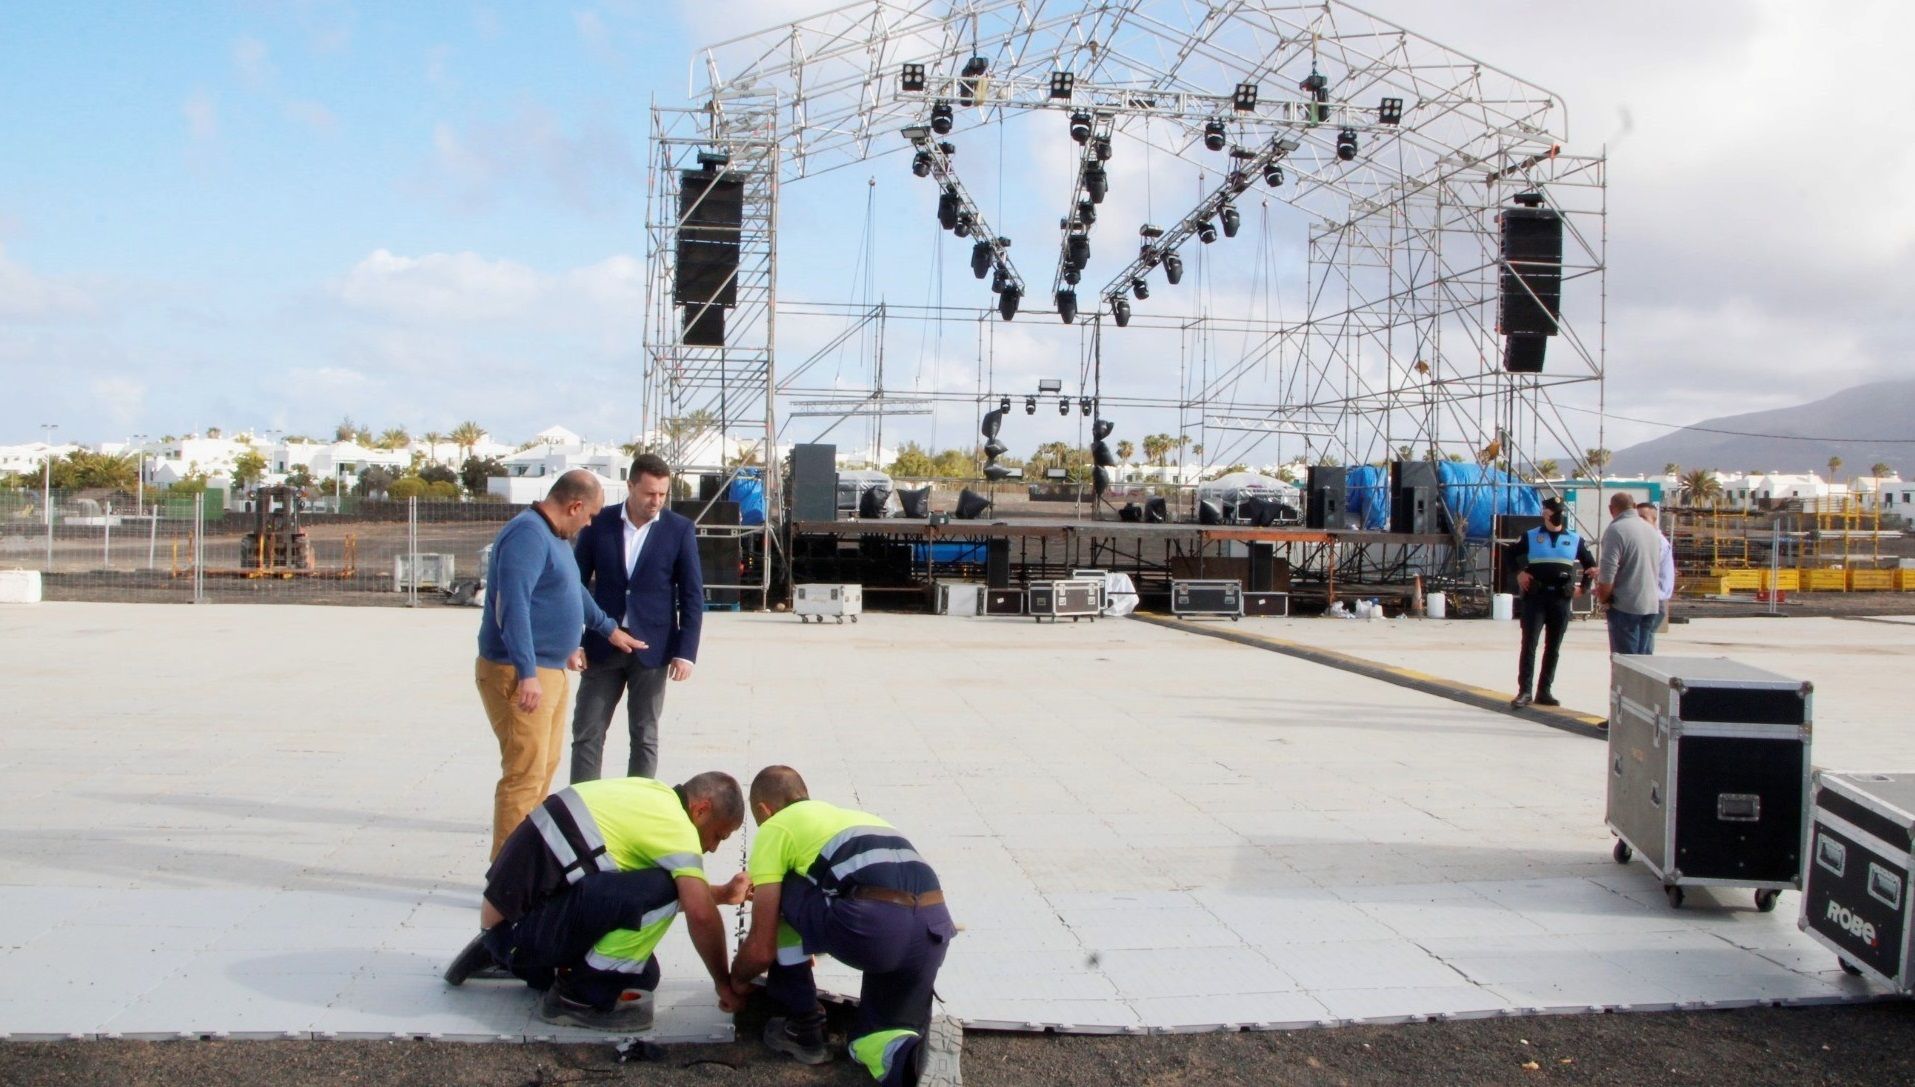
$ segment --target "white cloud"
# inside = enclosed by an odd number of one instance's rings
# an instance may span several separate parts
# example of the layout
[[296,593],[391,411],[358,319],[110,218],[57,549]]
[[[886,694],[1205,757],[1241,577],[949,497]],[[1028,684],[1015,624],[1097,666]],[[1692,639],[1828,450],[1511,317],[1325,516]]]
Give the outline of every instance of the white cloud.
[[335,288],[339,299],[353,308],[411,321],[506,321],[523,316],[547,289],[540,276],[529,267],[506,260],[489,260],[471,252],[429,254],[416,258],[398,256],[382,247],[355,265]]
[[70,283],[37,274],[26,266],[7,257],[4,245],[0,243],[0,321],[37,322],[69,317],[90,316],[97,312],[97,304],[88,291]]
[[245,36],[234,41],[231,51],[233,64],[242,82],[250,88],[261,89],[275,80],[277,73],[266,44],[255,37]]
[[203,88],[196,88],[184,101],[181,108],[192,142],[197,145],[207,144],[217,139],[219,132],[219,124],[217,104],[211,94]]
[[303,125],[317,133],[329,135],[337,131],[339,122],[337,116],[321,102],[310,100],[294,100],[285,104],[284,111],[287,117]]
[[144,383],[124,376],[106,376],[88,381],[88,389],[95,404],[104,409],[111,421],[123,427],[134,423],[141,415],[145,407],[146,387]]

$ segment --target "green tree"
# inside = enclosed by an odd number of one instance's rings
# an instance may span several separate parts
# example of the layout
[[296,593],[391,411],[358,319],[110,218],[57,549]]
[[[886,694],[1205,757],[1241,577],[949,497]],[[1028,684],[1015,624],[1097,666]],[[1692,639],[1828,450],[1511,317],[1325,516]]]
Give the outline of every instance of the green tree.
[[354,493],[362,497],[371,497],[389,493],[389,488],[399,477],[398,473],[392,469],[382,465],[369,465],[358,474],[358,482],[353,489]]
[[1679,493],[1686,504],[1696,506],[1707,504],[1714,505],[1722,496],[1721,485],[1711,470],[1698,468],[1682,473],[1678,482]]
[[1600,478],[1610,462],[1612,456],[1611,451],[1605,448],[1591,448],[1585,450],[1584,460],[1592,477]]
[[[977,463],[982,454],[981,449],[966,450],[954,448],[942,451],[933,458],[933,478],[942,479],[966,479],[974,477],[978,471]],[[1011,465],[1004,457],[1000,457],[997,463]]]
[[378,437],[375,443],[376,447],[387,450],[398,450],[410,444],[411,439],[407,430],[402,425],[386,428]]
[[243,491],[251,488],[263,477],[268,467],[266,459],[255,450],[249,448],[234,458],[232,476],[235,485]]
[[[138,480],[138,457],[129,455],[113,455],[83,450],[76,450],[64,456],[52,459],[50,471],[51,487],[61,490],[100,489],[133,490]],[[41,473],[33,473],[28,477],[44,483],[48,470],[43,468]]]
[[1870,471],[1872,476],[1878,478],[1888,477],[1894,473],[1893,467],[1889,464],[1885,462],[1876,462],[1871,467]]
[[345,442],[354,440],[361,431],[360,425],[349,416],[345,416],[335,427],[335,441]]
[[886,472],[895,478],[914,479],[932,478],[935,473],[935,462],[930,453],[914,441],[907,441],[899,448],[897,456],[891,464],[886,467]]
[[469,459],[476,444],[486,438],[487,432],[475,421],[467,420],[460,423],[451,431],[449,438],[464,451]]
[[428,486],[427,482],[415,475],[406,475],[390,482],[385,489],[387,498],[396,501],[404,501],[425,496]]
[[1833,482],[1837,480],[1841,469],[1844,463],[1843,459],[1839,456],[1831,456],[1828,461],[1829,481]]
[[1120,461],[1127,465],[1136,452],[1136,446],[1129,440],[1120,440],[1115,450]]
[[459,485],[451,481],[438,480],[427,481],[426,488],[426,498],[437,501],[457,501],[460,497]]
[[1555,459],[1546,459],[1534,464],[1534,480],[1552,480],[1558,478],[1560,470],[1560,464]]
[[222,429],[218,427],[208,427],[205,432],[206,439],[219,439],[224,436]]
[[313,486],[314,481],[307,467],[302,465],[296,465],[287,473],[286,480],[287,485],[299,488],[308,488]]
[[485,494],[487,490],[487,480],[492,477],[500,477],[507,474],[505,464],[497,457],[486,457],[468,456],[464,461],[459,472],[459,481],[469,495],[476,497]]
[[437,463],[432,463],[421,466],[415,474],[424,481],[428,483],[442,482],[456,485],[459,478],[458,473],[448,466]]

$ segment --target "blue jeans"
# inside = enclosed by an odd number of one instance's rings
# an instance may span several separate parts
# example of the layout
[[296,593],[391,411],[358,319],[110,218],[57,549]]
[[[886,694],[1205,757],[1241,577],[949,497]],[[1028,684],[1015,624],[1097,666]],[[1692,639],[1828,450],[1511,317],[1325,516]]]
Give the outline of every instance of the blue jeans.
[[1607,623],[1611,653],[1619,654],[1645,655],[1654,653],[1654,633],[1660,622],[1660,613],[1640,614],[1621,612],[1612,609],[1607,612]]

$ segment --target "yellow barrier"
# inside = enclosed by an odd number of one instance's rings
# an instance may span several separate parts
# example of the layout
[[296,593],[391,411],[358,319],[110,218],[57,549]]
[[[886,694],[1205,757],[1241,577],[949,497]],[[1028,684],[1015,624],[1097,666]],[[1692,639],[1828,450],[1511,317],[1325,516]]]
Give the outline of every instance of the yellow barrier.
[[1846,591],[1848,587],[1848,571],[1840,569],[1805,569],[1800,572],[1800,589],[1806,591]]
[[1726,592],[1743,591],[1755,591],[1762,587],[1762,578],[1765,572],[1748,568],[1731,568],[1717,567],[1712,572],[1712,577],[1720,579]]
[[1896,575],[1896,587],[1903,591],[1915,591],[1915,568],[1901,568],[1892,572]]
[[1849,591],[1886,591],[1895,589],[1898,571],[1877,569],[1851,569],[1849,573]]
[[1689,575],[1678,578],[1677,593],[1684,596],[1717,596],[1726,595],[1729,591],[1725,578],[1714,576]]
[[1765,569],[1760,571],[1760,589],[1772,591],[1794,592],[1800,590],[1801,586],[1800,572],[1794,568],[1770,570]]

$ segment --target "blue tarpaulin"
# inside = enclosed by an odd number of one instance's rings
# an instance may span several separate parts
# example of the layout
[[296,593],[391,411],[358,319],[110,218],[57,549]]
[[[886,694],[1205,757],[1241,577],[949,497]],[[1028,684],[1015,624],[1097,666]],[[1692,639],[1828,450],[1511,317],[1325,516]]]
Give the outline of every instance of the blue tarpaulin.
[[[1539,516],[1541,499],[1533,486],[1516,480],[1503,470],[1441,460],[1436,466],[1445,512],[1468,540],[1479,542],[1490,540],[1496,515],[1513,515]],[[1368,465],[1350,468],[1346,478],[1346,509],[1357,518],[1358,527],[1371,531],[1389,530],[1391,497],[1388,468]]]
[[729,499],[739,504],[740,525],[760,525],[765,523],[766,507],[763,481],[755,473],[749,475],[742,473],[732,481],[729,490]]

